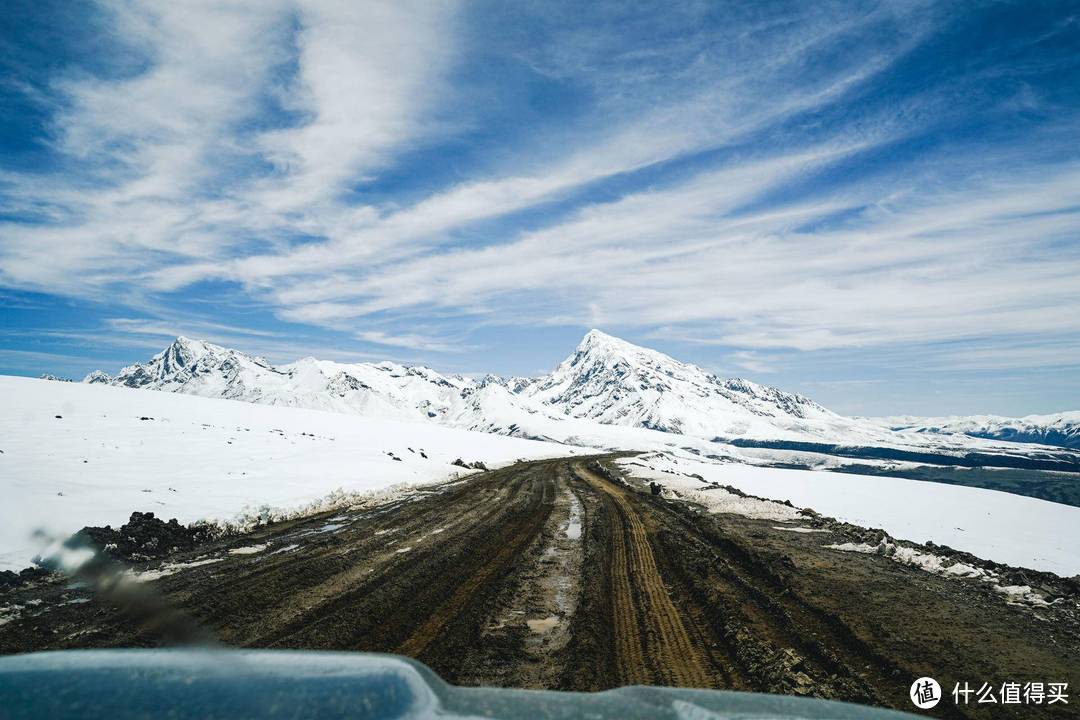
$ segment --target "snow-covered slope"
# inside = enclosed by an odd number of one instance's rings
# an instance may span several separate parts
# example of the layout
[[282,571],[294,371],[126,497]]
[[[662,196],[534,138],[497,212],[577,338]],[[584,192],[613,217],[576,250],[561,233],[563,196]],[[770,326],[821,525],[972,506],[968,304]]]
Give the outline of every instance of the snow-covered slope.
[[576,448],[441,427],[432,423],[379,420],[341,414],[160,393],[140,393],[109,387],[0,376],[4,411],[0,415],[0,569],[24,568],[39,549],[30,536],[38,527],[65,536],[86,525],[122,524],[133,510],[156,512],[160,517],[190,522],[202,519],[228,520],[264,507],[290,509],[315,501],[338,489],[350,492],[377,490],[400,483],[423,483],[444,479],[462,469],[451,464],[456,458],[496,465],[522,458],[565,456],[586,451]]
[[888,429],[907,433],[938,434],[957,434],[987,439],[1026,443],[1034,443],[1080,449],[1080,410],[1046,415],[1032,415],[1016,418],[989,415],[937,417],[933,418],[905,416],[876,418],[868,419]]

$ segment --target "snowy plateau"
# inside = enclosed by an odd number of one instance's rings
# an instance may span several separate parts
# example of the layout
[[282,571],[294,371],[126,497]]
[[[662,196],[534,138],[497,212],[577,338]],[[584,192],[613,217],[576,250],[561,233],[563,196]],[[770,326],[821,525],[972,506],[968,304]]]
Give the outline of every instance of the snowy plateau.
[[0,377],[5,408],[0,424],[0,485],[5,497],[0,525],[0,569],[26,566],[41,544],[30,537],[38,529],[57,537],[91,524],[121,524],[133,510],[155,511],[160,517],[242,524],[246,518],[318,508],[358,493],[422,492],[423,485],[469,471],[451,464],[457,458],[493,466],[515,461],[616,449],[645,452],[629,469],[690,495],[723,484],[864,526],[884,528],[896,538],[943,544],[996,561],[1069,575],[1080,574],[1080,508],[995,490],[860,473],[846,466],[895,470],[917,462],[1021,468],[1080,469],[1076,454],[1043,433],[1042,444],[1009,442],[1016,437],[975,437],[969,426],[843,417],[802,396],[741,379],[720,378],[702,369],[593,330],[552,373],[537,378],[465,377],[392,362],[347,364],[307,358],[280,367],[239,351],[182,337],[146,363],[126,367],[114,376],[95,371],[80,383]]
[[936,417],[937,418],[902,416],[866,419],[883,427],[899,432],[930,434],[963,434],[971,437],[1062,446],[1080,450],[1080,410],[1044,415],[1031,415],[1018,418],[1012,418],[993,415]]

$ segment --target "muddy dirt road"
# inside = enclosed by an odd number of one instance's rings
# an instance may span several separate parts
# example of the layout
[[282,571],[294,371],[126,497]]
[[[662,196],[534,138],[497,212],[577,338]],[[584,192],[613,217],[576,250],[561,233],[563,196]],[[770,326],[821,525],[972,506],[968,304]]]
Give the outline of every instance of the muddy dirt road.
[[[596,690],[632,683],[727,688],[824,697],[911,710],[907,690],[914,677],[931,674],[950,690],[955,682],[1080,682],[1080,635],[1072,598],[1050,609],[1011,605],[983,584],[936,576],[877,556],[835,552],[824,545],[849,540],[824,530],[795,532],[772,521],[706,513],[683,500],[652,496],[647,485],[620,476],[611,463],[577,458],[523,463],[425,489],[404,499],[274,525],[135,567],[142,583],[228,646],[388,651],[418,658],[453,683]],[[0,653],[55,648],[158,645],[164,641],[160,628],[141,625],[90,589],[55,575],[0,592]],[[929,714],[941,717],[1009,717],[1011,708],[960,707],[945,701]],[[1014,717],[1069,717],[1069,708],[1020,706]]]

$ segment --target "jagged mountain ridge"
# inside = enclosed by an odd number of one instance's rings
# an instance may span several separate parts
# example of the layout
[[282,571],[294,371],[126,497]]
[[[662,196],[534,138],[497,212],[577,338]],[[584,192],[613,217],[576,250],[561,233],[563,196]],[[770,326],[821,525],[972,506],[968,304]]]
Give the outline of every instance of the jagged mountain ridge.
[[390,362],[349,364],[305,358],[286,365],[274,366],[264,359],[251,356],[236,350],[179,336],[170,346],[146,363],[125,367],[114,378],[100,372],[89,374],[83,382],[98,383],[244,401],[270,405],[293,406],[378,417],[400,419],[431,418],[450,409],[456,398],[475,383],[466,378],[441,375],[427,368],[402,365]]
[[339,363],[308,358],[276,367],[264,359],[202,341],[181,337],[146,363],[125,367],[114,378],[98,370],[83,381],[276,405],[285,405],[400,419],[421,418],[470,429],[507,434],[530,434],[521,429],[521,419],[539,418],[553,422],[569,418],[711,438],[716,436],[819,437],[853,429],[857,423],[831,412],[805,397],[740,379],[724,379],[656,351],[643,348],[595,330],[588,333],[573,353],[548,375],[535,378],[503,378],[492,375],[477,380],[457,375],[445,375],[426,367],[392,363]]
[[[343,363],[306,358],[280,366],[233,349],[181,336],[146,363],[130,365],[113,377],[99,371],[87,375],[85,382],[397,419],[432,421],[460,428],[515,436],[564,439],[575,435],[583,422],[630,428],[644,428],[712,440],[737,438],[810,441],[852,444],[951,442],[966,444],[969,433],[941,428],[918,430],[891,427],[881,422],[840,416],[804,396],[738,378],[722,378],[696,366],[595,330],[588,332],[573,353],[548,374],[534,378],[487,376],[481,379],[442,374],[428,367],[390,362]],[[1015,436],[976,436],[1015,441]]]

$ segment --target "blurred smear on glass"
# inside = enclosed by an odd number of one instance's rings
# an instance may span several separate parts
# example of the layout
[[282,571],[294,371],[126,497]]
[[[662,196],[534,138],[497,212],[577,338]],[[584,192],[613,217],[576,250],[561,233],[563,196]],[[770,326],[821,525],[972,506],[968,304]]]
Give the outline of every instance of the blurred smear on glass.
[[47,545],[46,549],[34,559],[35,564],[52,571],[65,573],[93,590],[102,601],[114,605],[145,632],[170,645],[189,645],[216,646],[216,640],[210,632],[181,611],[172,606],[148,584],[140,581],[131,569],[99,552],[76,535],[62,540],[39,529],[35,534],[36,539]]

